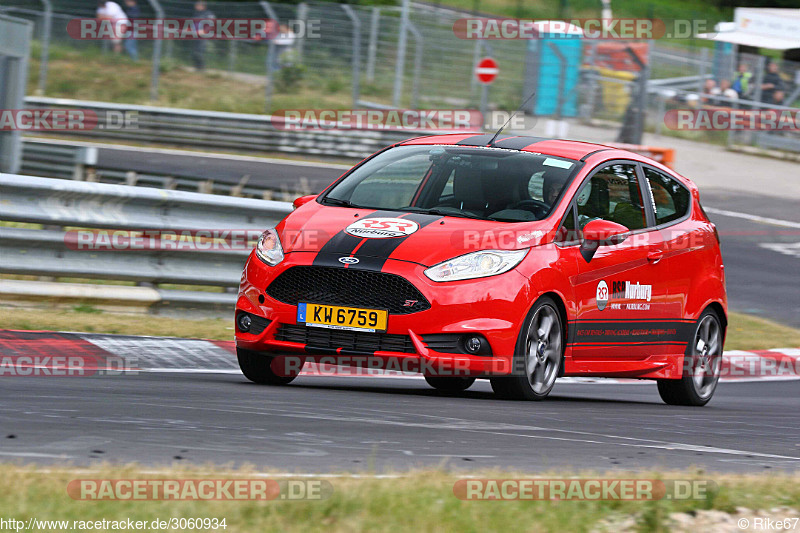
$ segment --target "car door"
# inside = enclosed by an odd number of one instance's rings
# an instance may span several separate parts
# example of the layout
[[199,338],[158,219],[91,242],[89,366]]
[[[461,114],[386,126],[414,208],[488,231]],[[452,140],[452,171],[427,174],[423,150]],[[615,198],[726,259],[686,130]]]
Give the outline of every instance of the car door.
[[569,342],[572,348],[572,359],[575,364],[590,363],[583,370],[591,369],[591,361],[634,362],[665,351],[661,344],[665,333],[661,323],[665,315],[668,298],[668,286],[662,281],[666,274],[663,264],[663,241],[654,227],[648,189],[644,186],[640,165],[635,161],[621,160],[603,164],[585,179],[573,200],[578,234],[590,220],[601,219],[625,225],[631,233],[622,243],[600,246],[588,263],[580,254],[577,245],[576,270],[572,280],[576,307],[576,319],[569,327]]
[[656,227],[663,242],[664,255],[662,261],[662,266],[667,275],[662,281],[668,285],[669,301],[665,310],[666,318],[680,323],[686,315],[686,302],[690,290],[693,274],[697,272],[698,266],[703,263],[694,252],[697,246],[697,239],[692,238],[692,233],[701,229],[703,225],[690,219],[692,198],[691,193],[681,182],[664,171],[643,163],[642,168],[646,184],[651,194],[653,211]]

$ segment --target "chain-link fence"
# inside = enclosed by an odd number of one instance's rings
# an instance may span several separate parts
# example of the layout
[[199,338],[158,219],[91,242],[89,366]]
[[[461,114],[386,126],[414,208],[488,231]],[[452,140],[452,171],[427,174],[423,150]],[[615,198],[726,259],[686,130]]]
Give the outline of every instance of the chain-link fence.
[[[693,48],[665,40],[642,42],[583,40],[577,57],[567,57],[568,49],[550,50],[548,43],[525,40],[468,40],[457,37],[453,24],[464,14],[451,10],[421,6],[412,7],[404,24],[401,8],[390,6],[368,7],[328,3],[206,2],[206,10],[219,18],[278,19],[284,39],[188,41],[170,40],[161,42],[160,51],[153,41],[137,41],[138,63],[109,62],[114,56],[109,41],[74,40],[66,31],[67,23],[75,17],[94,17],[97,4],[94,0],[6,0],[0,11],[34,21],[38,58],[45,59],[45,44],[49,43],[51,63],[67,50],[80,52],[82,58],[107,60],[125,79],[133,65],[139,65],[138,78],[129,80],[131,103],[145,103],[134,89],[151,85],[150,101],[166,93],[164,81],[168,73],[204,70],[210,77],[186,90],[198,96],[221,90],[215,80],[236,82],[260,92],[259,100],[228,109],[255,113],[283,108],[361,108],[365,107],[478,108],[482,89],[473,72],[481,57],[494,57],[501,72],[488,91],[489,108],[512,111],[533,91],[553,91],[559,105],[530,104],[526,111],[535,115],[610,121],[627,126],[640,120],[639,108],[649,109],[646,128],[671,133],[656,116],[676,105],[696,106],[704,92],[749,101],[750,110],[765,105],[793,106],[800,96],[799,63],[777,60],[739,53],[731,46],[702,47],[697,39]],[[184,0],[138,0],[139,17],[196,18],[196,2]],[[45,81],[48,64],[40,60],[41,71],[31,73],[47,96],[72,96],[70,89],[80,81],[63,79],[53,69]],[[744,135],[751,143],[767,143],[766,138],[790,138],[797,133]],[[717,132],[695,134],[707,141],[730,142]],[[53,13],[47,23],[47,7]],[[190,101],[187,106],[203,106]]]

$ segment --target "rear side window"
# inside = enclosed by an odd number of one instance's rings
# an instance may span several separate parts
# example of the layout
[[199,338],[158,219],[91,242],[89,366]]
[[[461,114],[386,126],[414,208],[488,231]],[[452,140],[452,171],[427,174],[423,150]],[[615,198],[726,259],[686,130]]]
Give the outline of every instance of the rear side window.
[[655,210],[656,221],[658,225],[664,224],[684,217],[688,213],[690,201],[690,192],[676,180],[662,172],[644,166],[644,172],[653,195]]
[[589,221],[596,219],[603,219],[618,223],[632,230],[644,229],[646,225],[646,220],[641,191],[637,177],[635,165],[618,163],[607,166],[600,170],[588,181],[583,186],[576,197],[580,228],[584,227]]

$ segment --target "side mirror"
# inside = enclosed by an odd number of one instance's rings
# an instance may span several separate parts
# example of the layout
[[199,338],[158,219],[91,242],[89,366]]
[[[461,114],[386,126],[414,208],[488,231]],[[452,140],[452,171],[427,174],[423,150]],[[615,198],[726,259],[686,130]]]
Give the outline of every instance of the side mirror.
[[590,221],[583,229],[583,235],[584,239],[580,249],[582,257],[589,263],[600,245],[614,245],[622,242],[628,237],[630,229],[620,224],[605,220],[599,219]]
[[296,209],[309,202],[313,200],[318,196],[316,195],[307,195],[295,199],[292,204],[294,208],[295,209]]

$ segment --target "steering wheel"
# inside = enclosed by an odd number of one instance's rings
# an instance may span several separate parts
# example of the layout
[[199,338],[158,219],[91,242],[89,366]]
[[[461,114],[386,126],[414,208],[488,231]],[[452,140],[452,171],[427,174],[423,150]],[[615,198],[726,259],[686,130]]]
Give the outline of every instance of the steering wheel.
[[541,201],[533,199],[528,199],[518,202],[509,209],[518,209],[530,211],[539,219],[543,218],[549,213],[551,206]]

